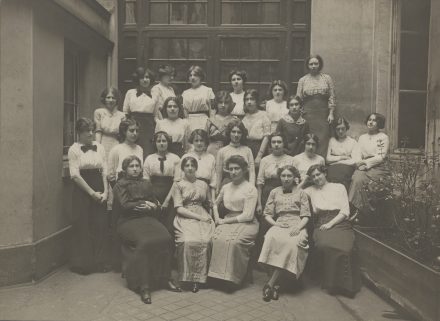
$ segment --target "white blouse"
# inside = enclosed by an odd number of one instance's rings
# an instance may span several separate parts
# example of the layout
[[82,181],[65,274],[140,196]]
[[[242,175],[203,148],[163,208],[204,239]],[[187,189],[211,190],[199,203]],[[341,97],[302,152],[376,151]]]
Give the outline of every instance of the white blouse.
[[275,156],[271,154],[270,155],[263,157],[260,163],[260,165],[257,180],[257,185],[264,185],[266,179],[273,178],[278,178],[278,169],[284,166],[289,165],[294,166],[294,158],[291,156],[286,154],[279,156]]
[[99,169],[103,171],[103,175],[107,175],[107,169],[105,149],[102,145],[95,141],[91,143],[96,146],[97,151],[89,150],[84,153],[80,147],[85,145],[76,142],[69,147],[68,154],[69,169],[71,178],[80,177],[80,170],[87,169]]
[[184,110],[188,113],[198,113],[209,112],[211,108],[211,100],[215,99],[215,96],[213,92],[212,88],[202,85],[197,88],[190,88],[186,90],[182,93],[183,103]]
[[122,171],[122,163],[124,159],[130,156],[137,156],[141,161],[141,166],[143,162],[143,149],[138,145],[131,146],[125,143],[121,143],[112,148],[109,154],[108,161],[108,176],[110,180],[116,179],[118,174]]
[[[328,147],[327,156],[327,161],[333,164],[337,164],[354,165],[355,163],[355,151],[357,143],[356,140],[348,136],[342,141],[340,141],[333,137],[330,138]],[[349,156],[351,159],[341,160],[339,159],[339,156]]]
[[[179,118],[175,120],[171,120],[167,118],[157,121],[156,125],[155,132],[164,131],[172,137],[172,142],[186,143],[191,133],[190,126],[188,120]],[[183,147],[186,148],[186,146]]]
[[233,212],[242,212],[235,217],[239,223],[249,222],[254,220],[254,215],[257,201],[258,197],[258,192],[254,185],[246,181],[245,181],[239,185],[236,185],[231,182],[223,186],[217,199],[215,204],[219,204],[222,200],[226,209]]
[[155,115],[158,115],[158,110],[155,98],[150,97],[144,93],[136,97],[137,89],[129,89],[126,94],[123,106],[123,112],[127,113],[134,112],[147,113]]
[[158,83],[151,88],[151,92],[152,98],[156,101],[157,107],[158,109],[162,110],[164,102],[168,97],[174,97],[176,96],[174,90],[171,86],[167,87],[160,83]]
[[299,171],[301,176],[301,180],[303,180],[306,178],[308,169],[313,165],[319,164],[321,165],[325,165],[325,161],[323,157],[317,154],[311,159],[304,152],[302,153],[297,155],[293,157],[294,165],[298,170]]
[[255,140],[261,140],[266,136],[270,135],[271,131],[271,123],[265,111],[260,111],[260,110],[252,114],[248,113],[247,112],[242,121],[244,125],[248,131],[248,139]]
[[242,93],[238,94],[231,92],[230,95],[232,99],[235,104],[233,111],[232,110],[231,115],[240,116],[244,116],[245,114],[243,106],[244,106],[244,96],[245,92],[243,91]]
[[196,177],[200,179],[209,180],[209,186],[215,188],[217,184],[216,165],[215,158],[211,153],[205,152],[200,156],[194,152],[190,152],[183,155],[179,164],[176,168],[176,176],[180,178],[184,178],[184,174],[181,168],[181,161],[186,157],[190,156],[196,159],[198,163],[198,168],[196,173]]
[[354,157],[358,161],[363,160],[366,164],[367,168],[369,169],[373,167],[382,163],[387,156],[389,148],[389,139],[387,135],[382,132],[373,135],[367,134],[360,135]]
[[119,126],[121,122],[125,117],[125,114],[117,109],[113,112],[110,111],[106,108],[99,108],[94,111],[94,121],[96,125],[96,130],[97,132],[101,131],[104,135],[114,135],[116,136],[119,132]]
[[336,210],[340,210],[340,214],[342,214],[347,217],[349,217],[350,211],[348,198],[346,189],[343,184],[335,183],[326,183],[323,187],[311,186],[305,189],[305,192],[309,195],[314,212],[321,210],[321,211]]
[[282,103],[278,103],[273,99],[272,99],[266,102],[266,112],[268,117],[271,122],[271,133],[275,132],[277,127],[278,122],[283,116],[287,115],[289,111],[287,107],[287,102],[285,101],[280,102]]
[[152,176],[166,176],[175,177],[176,169],[180,162],[180,158],[176,155],[172,153],[167,153],[165,157],[164,164],[164,169],[163,173],[160,169],[160,156],[156,153],[154,154],[150,154],[145,160],[143,167],[143,177],[150,181]]

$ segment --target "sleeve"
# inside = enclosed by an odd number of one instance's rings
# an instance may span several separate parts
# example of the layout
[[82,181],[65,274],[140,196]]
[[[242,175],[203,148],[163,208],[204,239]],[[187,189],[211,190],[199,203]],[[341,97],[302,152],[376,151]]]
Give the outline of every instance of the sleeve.
[[253,220],[254,219],[254,215],[257,202],[258,194],[256,189],[253,185],[243,196],[245,200],[243,208],[243,212],[237,216],[236,217],[237,221],[240,223],[248,222]]
[[94,121],[96,125],[96,132],[102,132],[101,122],[102,116],[98,108],[94,112]]
[[123,105],[123,112],[126,114],[130,113],[130,100],[131,92],[129,89],[126,93]]
[[297,87],[297,91],[296,95],[302,99],[304,98],[303,90],[304,84],[304,77],[303,77],[299,79]]
[[174,159],[173,170],[173,175],[174,179],[173,179],[175,182],[180,181],[182,176],[180,168],[180,159],[177,155],[175,161]]
[[352,157],[355,163],[356,163],[362,160],[361,144],[362,144],[363,139],[362,137],[364,136],[360,136],[359,139],[355,145],[352,152]]
[[215,157],[212,157],[212,164],[210,174],[210,187],[215,188],[216,188],[217,184],[217,179],[216,164]]
[[213,100],[215,99],[215,95],[212,89],[213,88],[209,88],[208,86],[208,98],[209,100]]
[[265,183],[265,181],[264,172],[267,166],[267,160],[265,156],[261,161],[260,164],[257,178],[256,183],[256,185],[264,185]]
[[107,163],[108,163],[108,176],[109,180],[113,180],[117,179],[117,168],[119,163],[119,159],[116,146],[110,150]]
[[339,214],[343,214],[344,216],[349,217],[350,213],[349,202],[347,192],[345,187],[341,184],[335,184],[338,190],[337,191],[337,198],[339,202],[340,210]]
[[300,192],[300,217],[311,217],[310,205],[309,198],[307,194],[307,193],[302,190]]
[[328,84],[329,90],[329,94],[328,107],[331,108],[335,108],[336,106],[336,96],[334,83],[332,79],[329,75],[326,75],[326,79]]
[[263,215],[267,216],[271,216],[274,217],[275,215],[275,203],[276,189],[273,189],[270,193],[267,200],[266,205],[265,204]]
[[175,184],[175,187],[173,193],[173,198],[174,206],[175,208],[182,207],[183,205],[182,189],[180,185],[181,184]]
[[[158,103],[160,99],[159,96],[160,98],[160,91],[157,85],[156,85],[151,88],[151,94],[152,98],[157,102],[155,103]],[[159,106],[160,109],[163,106]]]
[[143,167],[143,175],[144,179],[151,181],[151,169],[149,163],[150,159],[147,157],[145,160]]
[[191,128],[189,123],[185,118],[184,121],[184,129],[183,146],[184,150],[190,150],[190,146],[192,146],[189,144],[189,140],[191,133]]
[[162,130],[162,125],[163,121],[162,120],[158,120],[156,123],[155,129],[155,133],[156,133]]
[[106,178],[108,174],[107,159],[106,153],[104,148],[103,145],[99,144],[97,144],[97,148],[100,155],[101,155],[102,161],[102,173]]
[[353,140],[353,144],[352,148],[351,155],[350,154],[352,161],[353,159],[353,163],[357,162],[356,161],[356,159],[358,151],[358,143],[354,138]]
[[387,156],[389,147],[389,139],[387,135],[384,134],[379,136],[376,141],[376,155],[372,157],[365,160],[368,169],[369,169],[380,164],[384,161]]
[[326,158],[327,162],[336,162],[340,159],[339,158],[332,154],[334,143],[335,140],[334,137],[331,137],[329,141],[328,150],[327,149],[327,154]]
[[255,185],[256,178],[255,177],[255,164],[252,152],[250,148],[248,148],[248,154],[249,170],[249,182],[253,185]]
[[135,208],[135,207],[140,205],[144,202],[142,200],[134,201],[130,200],[129,194],[127,188],[120,186],[122,185],[116,184],[114,188],[113,187],[114,202],[117,201],[121,206],[124,210],[131,210]]
[[263,137],[268,136],[271,134],[271,121],[265,114],[262,120],[262,135]]
[[223,202],[224,195],[224,191],[225,187],[223,186],[221,189],[221,190],[215,201],[216,206],[217,205],[220,205],[221,202]]
[[80,177],[79,162],[80,164],[79,156],[72,145],[69,149],[68,152],[68,159],[70,176],[72,179],[76,177]]
[[216,168],[218,174],[219,172],[224,170],[223,169],[224,158],[222,149],[220,149],[217,154],[216,161]]

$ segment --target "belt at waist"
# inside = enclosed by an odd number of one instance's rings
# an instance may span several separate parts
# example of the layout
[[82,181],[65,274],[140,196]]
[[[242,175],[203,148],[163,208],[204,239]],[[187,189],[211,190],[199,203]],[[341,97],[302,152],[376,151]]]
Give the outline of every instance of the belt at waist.
[[154,117],[153,113],[141,112],[130,112],[129,115],[142,118],[147,118]]
[[315,225],[316,224],[324,224],[328,222],[338,215],[340,211],[341,210],[338,209],[334,210],[317,210],[313,216]]

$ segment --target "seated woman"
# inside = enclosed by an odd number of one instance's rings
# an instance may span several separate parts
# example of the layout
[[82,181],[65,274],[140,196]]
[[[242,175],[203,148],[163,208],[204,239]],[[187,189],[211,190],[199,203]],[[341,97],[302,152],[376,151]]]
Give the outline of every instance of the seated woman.
[[[246,274],[250,256],[250,250],[254,246],[256,237],[258,233],[259,224],[254,215],[257,198],[257,191],[254,185],[245,179],[246,172],[249,170],[247,161],[241,156],[235,154],[227,160],[226,165],[231,177],[231,182],[223,186],[213,208],[215,221],[217,225],[213,238],[212,253],[211,261],[208,276],[214,278],[232,282],[235,284],[241,284]],[[227,213],[224,219],[220,219],[218,209],[219,203],[223,203]]]
[[188,156],[182,159],[181,168],[184,173],[184,178],[175,184],[173,197],[174,205],[177,210],[177,214],[174,220],[175,235],[177,254],[178,277],[179,281],[188,282],[192,282],[192,292],[195,293],[199,291],[199,283],[205,283],[207,279],[209,260],[211,252],[211,239],[214,232],[215,226],[210,214],[206,210],[209,206],[211,200],[208,186],[204,181],[196,179],[196,172],[198,168],[198,163],[194,157]]
[[159,204],[153,193],[153,187],[149,181],[143,179],[141,161],[137,156],[128,156],[122,163],[123,176],[114,187],[114,196],[113,211],[118,212],[118,220],[117,231],[121,241],[125,275],[129,289],[139,293],[143,302],[151,305],[151,296],[150,291],[153,279],[160,280],[167,282],[168,289],[175,292],[181,292],[180,288],[176,286],[170,278],[170,263],[172,255],[172,239],[167,230],[155,217]]
[[350,214],[347,193],[343,185],[336,183],[328,183],[326,177],[326,167],[318,164],[310,167],[307,174],[312,180],[314,185],[307,188],[305,191],[310,197],[313,213],[315,229],[313,235],[314,244],[315,248],[313,254],[315,261],[316,267],[320,269],[321,287],[328,290],[331,294],[339,292],[352,297],[359,291],[361,285],[360,280],[360,272],[356,257],[354,244],[355,238],[354,232],[350,224],[347,220]]
[[356,165],[356,169],[352,177],[352,181],[349,190],[349,202],[355,209],[354,216],[361,209],[365,208],[370,209],[372,208],[370,204],[366,203],[367,198],[365,186],[370,182],[386,176],[388,172],[384,163],[388,153],[389,145],[389,139],[387,135],[379,130],[385,128],[385,117],[378,113],[372,113],[367,118],[365,122],[369,133],[364,134],[359,137],[358,144],[355,154]]
[[328,173],[327,178],[329,182],[340,183],[344,185],[348,191],[353,173],[355,169],[355,164],[354,155],[357,143],[353,138],[347,136],[347,131],[350,127],[348,122],[345,118],[341,117],[334,122],[333,132],[334,131],[333,135],[330,139],[326,158],[328,166]]
[[301,177],[301,182],[300,186],[303,188],[307,187],[311,183],[308,179],[307,174],[309,167],[316,164],[325,165],[325,161],[323,157],[315,153],[319,145],[319,138],[314,134],[310,133],[305,135],[304,140],[305,149],[303,153],[294,156],[294,166],[299,170]]
[[306,226],[311,216],[310,212],[308,196],[302,189],[298,188],[296,181],[301,178],[297,169],[289,164],[278,169],[278,173],[282,186],[273,189],[270,194],[264,210],[264,216],[268,223],[272,226],[265,235],[263,247],[258,261],[274,268],[271,273],[270,279],[263,289],[263,300],[267,301],[274,300],[278,300],[279,294],[278,295],[279,285],[277,282],[282,272],[285,271],[292,273],[298,280],[304,269],[308,253],[307,234]]

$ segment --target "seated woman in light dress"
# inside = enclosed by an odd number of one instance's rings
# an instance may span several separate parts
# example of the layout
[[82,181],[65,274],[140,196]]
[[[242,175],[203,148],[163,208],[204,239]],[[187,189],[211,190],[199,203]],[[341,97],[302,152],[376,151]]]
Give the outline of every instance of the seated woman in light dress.
[[269,88],[269,95],[271,99],[266,102],[266,109],[267,115],[271,123],[271,133],[275,132],[279,121],[283,116],[287,115],[289,111],[287,107],[287,102],[286,100],[288,95],[287,90],[287,86],[285,82],[281,80],[273,80]]
[[348,122],[345,118],[341,117],[335,120],[333,128],[334,135],[330,139],[326,158],[328,166],[328,173],[327,178],[329,182],[339,183],[343,184],[348,191],[350,185],[352,176],[355,169],[355,161],[354,157],[357,144],[357,141],[347,135],[347,131],[350,127]]
[[165,64],[164,65],[160,65],[157,72],[159,83],[155,85],[151,88],[151,93],[152,97],[156,102],[158,108],[161,112],[164,105],[165,100],[169,97],[176,97],[172,83],[173,79],[175,75],[175,69],[171,65]]
[[308,187],[305,191],[309,196],[313,210],[313,216],[315,229],[313,233],[314,247],[312,254],[314,264],[318,270],[322,288],[327,290],[331,293],[339,293],[353,297],[359,290],[361,285],[360,280],[360,272],[355,250],[355,234],[348,220],[350,213],[348,199],[346,189],[342,184],[334,183],[329,183],[326,178],[326,167],[318,164],[310,167],[307,174],[313,182],[312,186]]
[[303,188],[307,187],[307,185],[311,183],[307,177],[307,172],[310,166],[317,164],[325,165],[325,161],[323,157],[315,153],[320,143],[318,136],[314,134],[310,133],[305,135],[304,140],[305,149],[303,153],[294,156],[294,166],[299,170],[301,177],[301,182],[300,186]]
[[265,301],[278,300],[279,294],[279,285],[277,282],[283,271],[290,272],[298,280],[304,269],[308,253],[308,237],[306,227],[311,215],[309,205],[309,200],[307,195],[303,190],[298,187],[296,182],[300,179],[300,175],[297,169],[289,164],[278,169],[278,173],[282,186],[273,189],[270,194],[264,210],[264,216],[268,223],[272,226],[266,234],[264,238],[264,244],[258,261],[274,268],[273,269],[269,280],[263,289],[263,298]]
[[244,117],[245,113],[243,108],[244,102],[244,97],[245,89],[244,87],[247,81],[247,74],[245,70],[239,70],[235,69],[230,72],[229,77],[229,81],[231,85],[233,90],[230,94],[234,103],[235,103],[234,107],[231,113],[232,115],[237,117],[241,119]]
[[181,169],[184,174],[184,178],[175,184],[173,197],[174,205],[177,210],[177,214],[174,220],[175,235],[177,255],[178,275],[179,281],[192,283],[191,291],[194,293],[199,292],[199,283],[206,283],[211,252],[211,239],[215,229],[215,225],[209,212],[211,201],[208,185],[202,180],[197,179],[196,174],[198,167],[197,161],[194,157],[186,156],[181,163]]
[[[213,207],[214,217],[217,226],[215,230],[213,238],[212,253],[208,276],[214,278],[231,282],[237,285],[241,284],[247,272],[250,256],[250,252],[255,243],[259,228],[259,224],[254,215],[257,201],[257,191],[254,185],[246,180],[246,173],[249,169],[248,164],[242,156],[234,155],[229,158],[226,163],[226,167],[230,174],[232,181],[224,186],[216,200]],[[222,202],[227,212],[224,219],[220,219],[218,207]]]

